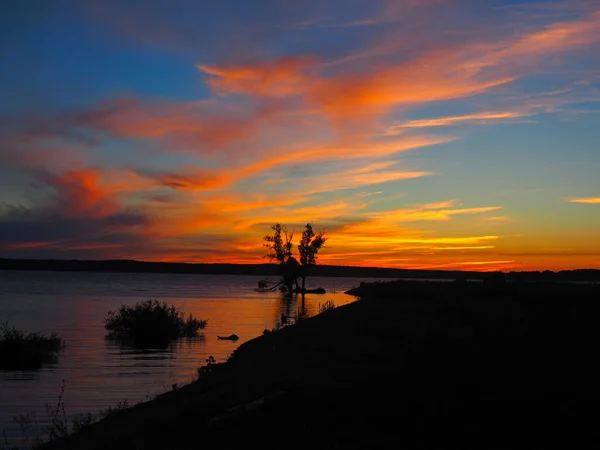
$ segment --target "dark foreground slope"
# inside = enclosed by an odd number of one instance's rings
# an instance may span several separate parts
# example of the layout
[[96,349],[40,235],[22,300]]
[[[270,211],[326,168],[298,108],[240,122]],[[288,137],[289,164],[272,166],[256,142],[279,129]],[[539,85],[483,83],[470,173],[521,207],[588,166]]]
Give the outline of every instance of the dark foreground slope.
[[228,363],[215,366],[200,381],[113,416],[64,441],[45,448],[120,449],[263,448],[456,448],[491,449],[540,448],[552,444],[568,448],[594,448],[597,443],[597,374],[594,369],[597,355],[598,290],[594,287],[534,286],[507,289],[459,283],[447,284],[403,282],[390,285],[363,286],[361,296],[377,290],[378,298],[367,298],[243,344]]

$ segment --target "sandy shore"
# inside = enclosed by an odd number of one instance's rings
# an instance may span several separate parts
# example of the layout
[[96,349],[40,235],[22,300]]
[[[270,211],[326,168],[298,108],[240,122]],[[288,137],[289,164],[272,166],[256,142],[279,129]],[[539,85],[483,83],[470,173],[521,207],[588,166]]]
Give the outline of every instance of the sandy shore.
[[385,285],[363,285],[358,292],[364,299],[242,344],[227,363],[215,365],[195,383],[162,395],[154,400],[117,413],[60,442],[48,444],[44,449],[182,449],[203,448],[218,449],[250,447],[279,449],[336,448],[485,449],[542,448],[550,444],[570,448],[594,448],[597,443],[597,372],[595,368],[599,292],[597,286],[533,285],[509,288],[468,284],[403,282]]

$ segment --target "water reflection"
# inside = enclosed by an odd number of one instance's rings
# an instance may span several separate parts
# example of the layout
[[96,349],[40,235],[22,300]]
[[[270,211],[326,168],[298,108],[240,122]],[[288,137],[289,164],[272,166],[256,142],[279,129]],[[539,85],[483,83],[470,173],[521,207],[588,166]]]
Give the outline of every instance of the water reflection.
[[[128,340],[111,336],[106,336],[104,338],[108,353],[113,354],[126,354],[131,355],[153,353],[175,353],[182,350],[189,350],[198,345],[204,345],[206,341],[204,333],[200,333],[196,336],[189,336],[165,341],[160,344],[153,347],[143,346],[132,340]],[[113,349],[118,349],[118,352],[114,352]]]
[[[273,311],[272,328],[277,329],[284,325],[289,325],[294,323],[299,319],[311,317],[317,314],[319,305],[323,303],[332,297],[340,297],[340,294],[329,294],[329,296],[320,294],[308,294],[311,298],[307,300],[307,294],[297,294],[289,295],[281,293],[278,302],[274,303]],[[337,306],[348,303],[350,299],[344,293],[341,303],[338,298]],[[320,297],[324,297],[322,301],[318,301]]]
[[[0,372],[0,432],[4,429],[10,437],[20,433],[12,419],[15,415],[39,412],[38,416],[43,423],[45,403],[55,404],[64,378],[66,387],[63,399],[69,416],[109,408],[125,400],[133,404],[161,393],[174,384],[189,383],[210,356],[221,363],[243,343],[262,334],[265,329],[277,328],[283,315],[294,318],[302,307],[309,317],[317,313],[319,305],[333,299],[337,307],[356,299],[341,292],[359,284],[363,280],[344,278],[314,278],[314,284],[327,288],[327,294],[285,295],[279,292],[259,293],[252,291],[261,277],[160,274],[132,274],[5,272],[0,274],[0,318],[7,318],[18,328],[46,333],[57,332],[66,340],[66,347],[56,364],[50,364],[35,372]],[[178,339],[161,348],[147,350],[106,338],[104,319],[107,312],[119,308],[121,304],[132,305],[149,297],[163,300],[201,319],[208,319],[208,325],[199,337]],[[239,341],[217,340],[218,335],[227,336],[232,334],[239,335]]]

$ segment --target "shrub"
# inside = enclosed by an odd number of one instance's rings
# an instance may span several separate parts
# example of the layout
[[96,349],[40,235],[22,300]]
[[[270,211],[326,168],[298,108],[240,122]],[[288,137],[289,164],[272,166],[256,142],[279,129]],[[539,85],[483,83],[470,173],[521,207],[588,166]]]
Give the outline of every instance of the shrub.
[[205,359],[206,365],[198,368],[197,371],[198,378],[199,378],[213,371],[217,364],[215,359],[212,355]]
[[173,305],[169,306],[164,302],[150,299],[143,302],[139,302],[132,306],[121,305],[117,311],[109,311],[105,319],[105,326],[109,337],[131,341],[141,346],[165,345],[174,339],[181,337],[192,337],[197,336],[199,331],[206,327],[207,321],[198,319],[191,314],[186,318],[184,313]]
[[100,411],[100,416],[101,418],[105,418],[115,414],[115,413],[128,409],[130,406],[127,400],[123,400],[122,402],[118,402],[116,406],[114,407],[109,407],[106,409],[102,411]]
[[335,302],[334,304],[333,300],[327,300],[323,305],[319,304],[318,308],[318,312],[319,314],[335,309]]
[[64,342],[55,332],[48,336],[38,333],[30,333],[11,327],[5,322],[0,327],[0,369],[5,370],[34,370],[38,369],[45,363],[56,362],[60,350],[64,348]]
[[80,413],[72,418],[72,433],[77,433],[90,426],[96,422],[96,418],[93,414],[89,413]]

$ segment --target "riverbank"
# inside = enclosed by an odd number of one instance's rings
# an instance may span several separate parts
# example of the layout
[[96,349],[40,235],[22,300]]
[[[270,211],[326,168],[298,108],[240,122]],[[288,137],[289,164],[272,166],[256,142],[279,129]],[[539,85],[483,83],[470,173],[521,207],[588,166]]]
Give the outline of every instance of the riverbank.
[[575,448],[589,448],[597,439],[595,416],[597,373],[594,369],[597,337],[598,286],[528,285],[522,288],[466,283],[403,283],[361,285],[363,299],[242,344],[227,363],[209,366],[198,382],[159,396],[154,400],[114,414],[64,441],[45,445],[44,449],[128,449],[132,448],[165,449],[209,448],[221,449],[252,445],[264,448],[478,448],[539,448],[550,443]]

